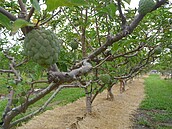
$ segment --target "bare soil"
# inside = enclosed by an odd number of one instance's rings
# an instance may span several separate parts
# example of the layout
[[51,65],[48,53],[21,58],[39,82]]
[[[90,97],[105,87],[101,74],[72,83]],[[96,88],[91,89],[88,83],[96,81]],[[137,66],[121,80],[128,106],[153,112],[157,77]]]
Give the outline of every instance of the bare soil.
[[115,85],[113,88],[114,98],[113,102],[106,99],[106,95],[107,95],[106,91],[105,91],[98,95],[94,102],[92,107],[94,112],[90,115],[84,115],[86,114],[85,109],[85,98],[80,99],[75,102],[68,104],[65,106],[58,106],[54,109],[52,110],[48,110],[41,114],[37,116],[36,116],[27,123],[22,125],[23,126],[16,128],[19,129],[131,129],[133,125],[133,123],[132,119],[133,115],[137,110],[141,101],[143,100],[144,96],[144,86],[143,84],[144,80],[142,79],[135,79],[132,83],[128,83],[126,87],[126,91],[124,93],[120,94],[119,87],[119,85]]

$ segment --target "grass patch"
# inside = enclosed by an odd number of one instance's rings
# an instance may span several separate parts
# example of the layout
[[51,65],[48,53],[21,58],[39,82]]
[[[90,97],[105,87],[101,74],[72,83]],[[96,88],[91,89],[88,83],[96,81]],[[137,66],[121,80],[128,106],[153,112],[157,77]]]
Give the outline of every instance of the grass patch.
[[[51,110],[57,106],[58,105],[62,106],[75,101],[80,98],[84,96],[85,96],[85,94],[84,89],[80,88],[65,88],[67,89],[62,89],[53,99],[49,105],[47,106],[45,110]],[[34,111],[35,111],[41,107],[49,98],[53,93],[53,90],[52,92],[48,94],[38,101],[32,105],[30,105],[26,112],[27,113],[22,113],[20,114],[14,118],[14,121],[27,115]],[[9,78],[8,78],[7,74],[3,74],[1,75],[0,76],[0,95],[7,95],[8,93],[7,83]],[[20,84],[22,85],[17,85],[17,88],[15,88],[15,95],[17,95],[21,93],[23,91],[27,91],[30,87],[29,85],[25,84]],[[3,114],[7,104],[7,99],[4,99],[0,100],[0,122],[1,124],[2,116]],[[46,88],[48,84],[35,84],[34,86],[35,90],[37,88],[42,89]],[[19,102],[16,104],[20,104]]]
[[139,119],[138,123],[136,124],[138,124],[145,127],[150,127],[150,124],[148,120],[144,118],[140,118],[142,119]]
[[[73,102],[82,97],[85,96],[85,93],[83,89],[79,88],[68,88],[66,89],[62,89],[55,97],[52,101],[47,107],[45,110],[50,110],[57,106],[58,105],[65,105],[69,103]],[[44,97],[38,101],[34,104],[29,107],[25,114],[23,114],[23,113],[17,116],[16,117],[14,120],[21,118],[26,115],[31,113],[32,112],[36,110],[44,104],[53,93],[53,92],[49,94],[48,94]],[[0,120],[1,122],[2,115],[4,110],[7,103],[7,100],[0,100]]]
[[[145,92],[146,96],[144,100],[142,102],[140,106],[140,108],[137,115],[136,114],[137,127],[137,129],[139,125],[142,126],[143,126],[144,123],[146,127],[147,123],[150,127],[151,128],[161,129],[172,128],[172,80],[165,80],[160,78],[160,76],[155,74],[156,75],[151,75],[147,78],[145,80]],[[145,120],[147,121],[142,121]]]

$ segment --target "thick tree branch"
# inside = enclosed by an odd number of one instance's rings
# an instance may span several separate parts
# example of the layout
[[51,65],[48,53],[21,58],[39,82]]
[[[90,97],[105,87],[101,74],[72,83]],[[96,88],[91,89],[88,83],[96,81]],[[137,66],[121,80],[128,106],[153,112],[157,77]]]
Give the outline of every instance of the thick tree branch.
[[0,13],[1,13],[8,17],[11,21],[15,21],[17,18],[13,15],[1,7],[0,8]]
[[84,60],[82,63],[82,66],[69,72],[58,72],[50,71],[48,76],[49,82],[53,82],[52,81],[61,83],[64,82],[70,82],[74,80],[76,80],[76,78],[87,73],[92,69],[92,65],[88,62],[86,61],[88,60]]
[[24,116],[24,117],[17,120],[11,123],[12,127],[13,126],[19,123],[20,122],[21,122],[33,117],[35,115],[45,110],[45,109],[52,100],[62,89],[67,88],[73,88],[82,87],[78,85],[80,84],[75,83],[75,84],[61,85],[56,89],[49,99],[45,102],[43,106],[42,106],[37,110],[26,116]]
[[77,69],[75,69],[69,72],[62,72],[64,73],[59,72],[55,72],[53,71],[49,73],[53,78],[50,79],[56,83],[51,83],[48,87],[36,95],[35,97],[28,100],[23,104],[15,108],[8,112],[3,121],[4,121],[3,127],[9,127],[10,123],[10,122],[14,117],[24,111],[22,110],[25,109],[25,111],[28,107],[29,106],[37,101],[43,97],[47,94],[49,93],[57,87],[59,87],[60,84],[67,82],[69,83],[76,79],[77,76],[80,76],[84,74],[89,72],[92,68],[91,64],[87,62],[87,60],[86,59],[83,63],[83,66]]
[[[107,38],[107,40],[105,44],[98,49],[96,50],[87,57],[92,60],[98,55],[102,52],[106,50],[108,47],[109,46],[110,46],[114,43],[120,40],[125,37],[129,34],[131,34],[138,25],[142,19],[143,19],[145,15],[139,14],[138,14],[128,27],[127,27],[122,31],[117,34],[115,35],[117,36],[110,36],[110,34]],[[167,2],[167,0],[162,0],[158,2],[157,3],[153,9],[152,11],[155,10]]]
[[168,0],[157,0],[159,1],[156,0],[157,2],[155,6],[152,10],[153,11],[165,4],[168,3]]
[[3,118],[1,119],[4,119],[9,111],[11,110],[12,103],[12,99],[14,94],[14,89],[11,87],[10,86],[8,90],[9,90],[8,98],[8,102],[5,109],[3,114]]
[[[110,46],[114,43],[120,40],[124,37],[133,32],[136,27],[137,27],[139,23],[144,17],[144,15],[138,14],[128,27],[125,28],[125,29],[114,36],[112,36],[108,35],[106,43],[91,54],[87,57],[87,60],[86,59],[81,62],[78,68],[74,69],[69,72],[50,71],[48,77],[49,82],[51,82],[51,83],[47,88],[43,90],[34,97],[30,99],[27,99],[26,102],[19,106],[14,108],[8,112],[7,113],[4,118],[3,121],[4,122],[3,125],[4,128],[9,128],[11,120],[17,115],[21,113],[25,110],[31,105],[37,101],[42,98],[56,88],[58,89],[61,84],[65,83],[69,83],[77,79],[78,77],[83,75],[91,71],[92,69],[92,65],[87,61],[89,60],[94,60],[94,58],[95,58],[104,51]],[[148,54],[149,57],[135,66],[135,68],[130,70],[129,74],[125,76],[121,76],[122,78],[126,78],[130,77],[135,74],[145,66],[146,66],[146,64],[150,63],[152,58],[149,56],[152,54]],[[10,66],[13,72],[16,76],[18,76],[14,68],[15,68],[16,65],[14,59],[10,57],[7,56],[11,62],[12,62]],[[158,2],[157,3],[155,7],[152,11],[156,9],[167,2],[167,0],[162,0]],[[5,15],[6,13],[6,16],[10,17],[11,21],[13,18],[13,22],[15,17],[13,17],[6,11],[2,11],[4,10],[0,8],[0,12]],[[122,56],[126,56],[124,55],[119,55],[115,58]],[[118,77],[114,77],[118,79],[120,78]]]

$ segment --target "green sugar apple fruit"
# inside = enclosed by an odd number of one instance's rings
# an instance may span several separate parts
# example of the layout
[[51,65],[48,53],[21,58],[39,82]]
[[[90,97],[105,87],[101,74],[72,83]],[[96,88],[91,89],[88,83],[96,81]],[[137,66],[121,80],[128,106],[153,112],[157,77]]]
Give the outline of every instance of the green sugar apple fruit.
[[161,54],[162,50],[163,49],[159,46],[157,46],[154,50],[154,54],[159,55],[157,54]]
[[71,48],[74,50],[76,50],[78,47],[78,43],[73,41],[70,43]]
[[26,35],[24,42],[24,47],[23,45],[24,50],[24,54],[30,58],[35,62],[41,65],[46,67],[55,63],[58,61],[58,57],[60,50],[60,46],[61,42],[53,32],[49,30],[41,29],[34,29]]
[[140,0],[139,2],[139,6],[138,11],[139,13],[144,15],[151,11],[155,5],[155,2],[152,0]]
[[110,83],[111,79],[110,75],[108,74],[101,74],[99,77],[100,80],[105,84],[106,84]]
[[13,106],[14,105],[18,103],[18,99],[17,98],[13,98],[12,101]]
[[172,44],[167,47],[170,49],[172,49]]

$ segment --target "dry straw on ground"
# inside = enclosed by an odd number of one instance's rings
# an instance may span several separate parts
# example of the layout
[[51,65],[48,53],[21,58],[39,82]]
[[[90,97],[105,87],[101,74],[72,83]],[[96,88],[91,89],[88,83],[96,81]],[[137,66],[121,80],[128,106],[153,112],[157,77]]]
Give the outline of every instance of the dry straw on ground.
[[96,99],[93,104],[93,111],[92,115],[89,115],[85,116],[85,98],[82,98],[75,102],[62,107],[57,107],[53,110],[49,110],[45,112],[38,116],[36,116],[31,120],[28,123],[24,124],[20,127],[17,128],[20,129],[127,129],[131,128],[131,127],[133,123],[131,120],[132,115],[136,110],[143,99],[144,97],[144,88],[143,84],[144,80],[142,79],[135,79],[133,82],[128,84],[126,88],[127,89],[124,93],[120,94],[119,89],[119,85],[114,86],[113,91],[115,95],[114,100],[115,101],[110,101],[105,99],[106,97],[106,91],[98,95]]

